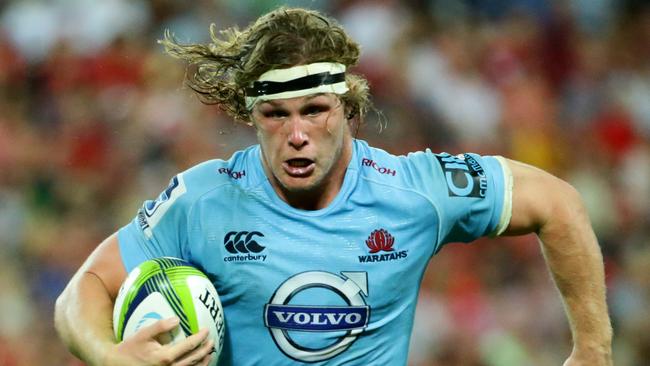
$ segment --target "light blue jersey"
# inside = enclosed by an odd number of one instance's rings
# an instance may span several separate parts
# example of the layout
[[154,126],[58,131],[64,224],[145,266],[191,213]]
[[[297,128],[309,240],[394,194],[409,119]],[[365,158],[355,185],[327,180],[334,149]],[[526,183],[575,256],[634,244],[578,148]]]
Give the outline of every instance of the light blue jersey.
[[508,224],[510,209],[511,176],[501,158],[465,155],[433,154],[429,150],[398,157],[355,139],[352,157],[341,190],[328,207],[314,211],[294,209],[277,196],[263,170],[259,145],[234,154],[229,161],[213,160],[200,164],[174,177],[169,187],[154,201],[147,201],[134,220],[118,232],[123,263],[129,271],[146,259],[162,256],[180,257],[195,264],[212,279],[223,303],[226,325],[226,339],[220,365],[283,365],[301,363],[324,365],[406,365],[411,330],[420,282],[430,258],[447,242],[468,242],[482,236],[498,233]]

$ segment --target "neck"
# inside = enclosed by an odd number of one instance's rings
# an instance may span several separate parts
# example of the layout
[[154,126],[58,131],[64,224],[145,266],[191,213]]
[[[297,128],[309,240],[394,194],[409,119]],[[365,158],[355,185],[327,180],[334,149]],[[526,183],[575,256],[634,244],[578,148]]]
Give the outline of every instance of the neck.
[[334,199],[340,190],[343,180],[341,180],[339,184],[337,181],[336,190],[332,189],[330,194],[327,193],[327,189],[321,187],[307,191],[297,192],[289,192],[283,187],[279,185],[279,193],[276,187],[276,191],[280,197],[292,207],[304,210],[318,210],[327,207]]

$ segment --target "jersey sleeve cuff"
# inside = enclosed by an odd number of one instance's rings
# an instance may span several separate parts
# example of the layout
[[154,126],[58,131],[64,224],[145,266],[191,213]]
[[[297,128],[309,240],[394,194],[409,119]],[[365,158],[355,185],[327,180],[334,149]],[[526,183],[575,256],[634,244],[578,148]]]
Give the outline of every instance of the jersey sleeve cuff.
[[501,235],[507,228],[510,222],[512,214],[512,202],[513,180],[512,172],[505,158],[501,156],[493,156],[498,161],[503,173],[504,187],[502,210],[499,221],[496,227],[488,236],[495,237]]

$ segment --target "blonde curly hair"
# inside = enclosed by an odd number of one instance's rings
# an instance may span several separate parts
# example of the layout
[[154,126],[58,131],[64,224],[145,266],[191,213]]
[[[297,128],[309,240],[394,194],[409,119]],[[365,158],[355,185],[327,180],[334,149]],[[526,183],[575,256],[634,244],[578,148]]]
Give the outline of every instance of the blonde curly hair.
[[[348,68],[357,64],[360,56],[360,46],[353,41],[336,21],[316,11],[299,8],[287,8],[283,7],[263,15],[242,31],[234,27],[219,32],[215,24],[210,25],[211,42],[207,44],[179,44],[172,34],[167,30],[161,42],[167,53],[188,63],[186,78],[187,85],[197,93],[201,101],[207,104],[216,104],[238,121],[251,122],[251,111],[246,107],[244,90],[248,87],[261,75],[268,70],[318,62],[335,62],[343,64]],[[346,72],[346,81],[349,91],[340,97],[346,107],[348,114],[355,116],[362,120],[371,105],[369,99],[369,87],[366,79],[361,76]]]

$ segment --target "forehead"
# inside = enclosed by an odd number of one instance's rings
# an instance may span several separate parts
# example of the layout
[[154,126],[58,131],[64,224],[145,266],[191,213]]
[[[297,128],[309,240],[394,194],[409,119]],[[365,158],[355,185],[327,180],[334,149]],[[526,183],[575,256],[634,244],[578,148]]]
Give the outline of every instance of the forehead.
[[335,94],[331,93],[317,93],[305,96],[290,98],[273,99],[269,100],[261,101],[256,106],[262,108],[285,107],[297,107],[311,103],[321,103],[334,104],[339,102],[338,98]]

